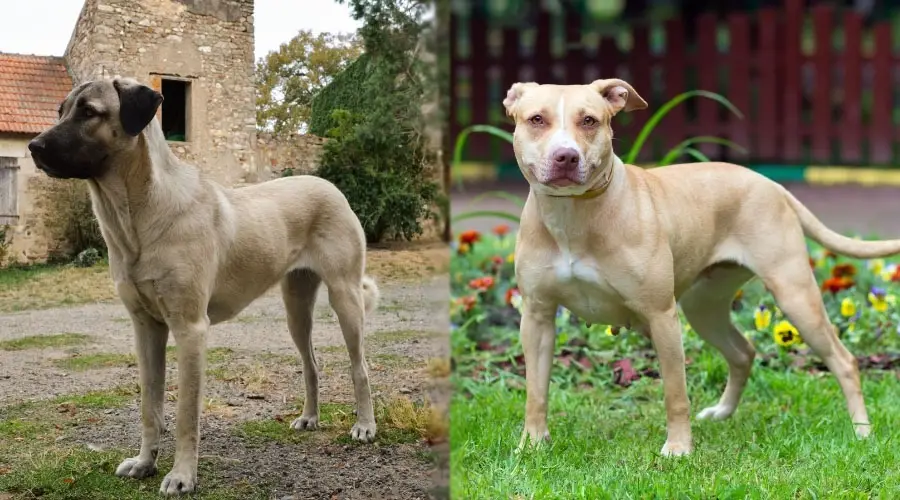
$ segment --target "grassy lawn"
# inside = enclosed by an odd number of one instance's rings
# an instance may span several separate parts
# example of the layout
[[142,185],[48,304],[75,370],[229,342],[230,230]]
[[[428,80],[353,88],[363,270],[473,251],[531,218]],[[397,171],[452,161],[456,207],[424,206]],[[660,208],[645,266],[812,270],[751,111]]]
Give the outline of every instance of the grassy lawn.
[[[741,404],[732,419],[717,422],[692,420],[695,451],[689,457],[667,458],[658,455],[665,440],[665,418],[661,382],[646,377],[627,389],[563,390],[556,386],[550,390],[550,446],[514,454],[523,427],[525,392],[502,384],[457,383],[468,391],[456,391],[451,409],[451,488],[455,497],[468,499],[511,498],[701,498],[738,499],[895,498],[900,488],[900,449],[896,424],[900,419],[900,382],[894,372],[864,372],[863,388],[873,425],[873,434],[866,442],[855,439],[838,385],[830,374],[784,373],[756,366]],[[689,382],[707,379],[707,383],[691,385],[692,416],[717,401],[724,383],[725,361],[710,353],[689,368]],[[704,371],[711,363],[719,365],[711,375]]]
[[[821,285],[823,302],[840,338],[863,366],[863,389],[874,432],[868,441],[857,441],[839,385],[809,348],[759,280],[748,282],[732,299],[732,320],[757,349],[756,365],[736,414],[727,421],[692,421],[694,453],[687,457],[669,458],[659,455],[666,438],[666,422],[659,368],[647,337],[612,325],[587,324],[561,307],[557,313],[555,355],[551,378],[549,425],[552,441],[547,446],[516,453],[524,422],[524,358],[518,332],[522,305],[514,273],[514,235],[499,226],[494,234],[460,233],[451,264],[451,342],[454,394],[451,405],[451,488],[455,497],[468,499],[621,498],[811,499],[826,498],[897,498],[900,490],[900,433],[895,422],[900,421],[900,270],[898,258],[858,260],[833,255],[810,241],[811,267]],[[703,341],[682,316],[692,416],[718,401],[729,372],[724,358]]]

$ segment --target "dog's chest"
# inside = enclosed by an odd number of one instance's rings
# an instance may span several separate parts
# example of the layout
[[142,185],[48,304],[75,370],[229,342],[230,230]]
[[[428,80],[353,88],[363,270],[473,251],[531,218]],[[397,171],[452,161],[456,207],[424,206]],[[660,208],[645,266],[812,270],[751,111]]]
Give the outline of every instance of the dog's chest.
[[624,325],[630,320],[629,314],[622,304],[622,299],[613,285],[610,269],[601,265],[593,255],[589,237],[571,226],[575,223],[565,209],[544,215],[545,225],[556,243],[556,249],[548,255],[544,253],[545,262],[534,275],[534,283],[540,283],[535,289],[535,293],[549,293],[557,299],[559,303],[586,321],[605,324]]

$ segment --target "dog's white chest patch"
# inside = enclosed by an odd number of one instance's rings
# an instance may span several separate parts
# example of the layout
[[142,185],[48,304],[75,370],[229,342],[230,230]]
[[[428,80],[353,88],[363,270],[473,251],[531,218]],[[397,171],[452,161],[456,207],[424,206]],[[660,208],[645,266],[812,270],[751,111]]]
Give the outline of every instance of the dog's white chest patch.
[[600,276],[596,267],[592,260],[587,258],[577,259],[569,251],[563,251],[555,260],[554,267],[556,278],[560,281],[566,282],[574,280],[578,280],[593,283],[600,283]]

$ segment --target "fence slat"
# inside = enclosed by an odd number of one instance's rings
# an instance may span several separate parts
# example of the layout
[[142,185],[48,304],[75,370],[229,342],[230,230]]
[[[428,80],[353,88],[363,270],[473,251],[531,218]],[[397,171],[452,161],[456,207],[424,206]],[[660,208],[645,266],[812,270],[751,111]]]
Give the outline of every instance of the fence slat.
[[564,15],[564,38],[567,51],[563,61],[565,70],[565,84],[585,84],[585,68],[587,59],[584,53],[582,38],[582,17],[575,7],[569,6]]
[[778,107],[782,102],[780,97],[784,92],[784,88],[780,86],[778,79],[784,72],[778,63],[779,47],[779,34],[780,30],[779,19],[781,13],[778,9],[768,8],[760,10],[758,17],[759,51],[754,61],[755,65],[754,72],[757,78],[756,126],[755,157],[770,161],[778,160],[780,142],[779,138],[782,134]]
[[871,145],[870,157],[872,162],[876,164],[889,164],[892,159],[892,120],[891,113],[893,109],[892,89],[891,52],[891,27],[889,23],[879,22],[874,26],[875,50],[873,57],[873,68],[872,119],[870,131]]
[[[486,18],[487,12],[473,8],[469,20],[470,27],[469,32],[471,47],[469,63],[470,107],[471,124],[489,124],[489,113],[491,106],[489,99],[489,88],[488,69],[492,65],[487,43],[488,22]],[[472,134],[468,140],[468,150],[471,156],[481,159],[491,158],[490,141],[488,134]]]
[[842,162],[855,163],[862,161],[861,139],[862,135],[862,116],[861,109],[862,87],[862,62],[861,53],[862,17],[855,12],[843,13],[844,31],[843,78],[843,87],[841,107],[842,113],[842,121],[839,135],[841,158]]
[[[685,31],[681,18],[677,18],[666,21],[665,28],[666,51],[663,66],[665,86],[664,94],[666,102],[685,91],[685,83],[684,72],[686,57]],[[660,134],[666,151],[685,139],[685,109],[682,104],[673,108],[662,121],[654,135]]]
[[550,14],[543,11],[538,20],[535,44],[533,65],[535,81],[539,83],[553,83],[553,78],[552,69],[553,59],[551,51],[551,39],[552,31],[551,18]]
[[[507,91],[514,83],[522,81],[519,73],[525,61],[520,55],[519,31],[515,29],[505,28],[502,33],[502,47],[500,65],[501,70],[500,75],[500,86],[501,102]],[[514,153],[511,146],[502,141],[500,152],[500,160],[504,162],[514,161]],[[501,124],[503,128],[511,131],[513,128],[512,120],[506,119]],[[502,106],[502,103],[493,103],[497,106]],[[505,110],[501,109],[504,117],[505,115]],[[496,142],[499,139],[491,139]]]
[[[633,45],[628,57],[632,69],[631,74],[632,81],[630,82],[637,92],[645,98],[649,104],[650,108],[632,113],[632,122],[626,133],[633,140],[660,103],[653,101],[652,96],[651,68],[654,63],[654,59],[650,51],[649,40],[649,30],[647,24],[642,22],[634,26],[633,35]],[[639,162],[649,161],[651,156],[648,148],[644,148],[638,157]]]
[[[783,126],[781,135],[783,142],[781,154],[777,156],[781,161],[796,162],[801,161],[801,138],[798,132],[800,123],[801,101],[801,31],[803,16],[804,0],[785,0],[784,24],[783,29],[784,37],[782,41],[784,62],[782,91],[772,96],[774,99],[780,96],[782,100],[780,112]],[[760,66],[760,72],[765,71],[765,66]]]
[[[697,63],[695,67],[699,76],[697,83],[700,89],[712,92],[719,92],[718,79],[717,20],[716,14],[712,11],[699,15],[697,22]],[[718,103],[708,99],[701,99],[696,101],[697,105],[697,122],[694,129],[696,134],[718,134],[722,131],[717,119]],[[719,146],[712,144],[702,144],[697,148],[703,153],[711,158],[719,156]]]
[[[750,49],[750,28],[749,17],[744,13],[731,13],[727,20],[731,40],[728,56],[728,63],[729,67],[727,97],[745,116],[743,120],[733,114],[729,114],[730,132],[730,139],[750,151],[748,124],[750,117],[750,81],[749,62],[751,58]],[[737,153],[727,148],[724,154],[732,159]]]
[[813,8],[812,12],[815,42],[814,69],[815,70],[812,109],[811,161],[816,162],[829,162],[831,155],[831,94],[834,89],[832,74],[832,44],[831,39],[833,27],[833,7],[829,5],[820,5]]

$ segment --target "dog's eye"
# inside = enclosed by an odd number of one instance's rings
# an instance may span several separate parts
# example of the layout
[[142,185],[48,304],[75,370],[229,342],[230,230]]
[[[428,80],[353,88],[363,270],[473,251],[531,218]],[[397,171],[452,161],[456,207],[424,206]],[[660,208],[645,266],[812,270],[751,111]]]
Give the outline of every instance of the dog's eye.
[[529,122],[534,125],[542,125],[544,124],[544,120],[542,116],[540,115],[535,115],[529,119]]
[[586,116],[583,120],[582,124],[587,127],[592,127],[598,124],[598,120],[593,117],[589,116]]
[[83,116],[87,118],[91,118],[96,116],[99,114],[93,108],[87,107],[83,109]]

